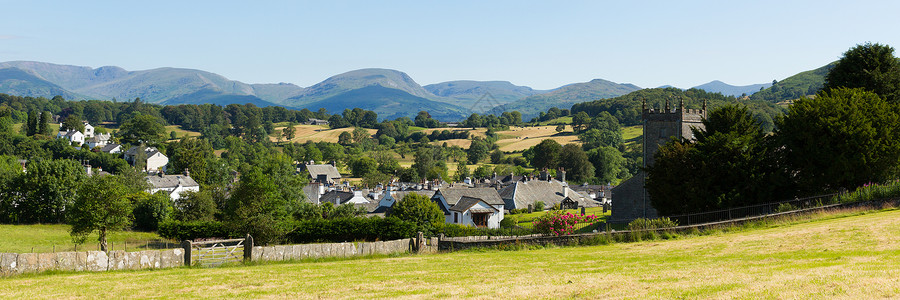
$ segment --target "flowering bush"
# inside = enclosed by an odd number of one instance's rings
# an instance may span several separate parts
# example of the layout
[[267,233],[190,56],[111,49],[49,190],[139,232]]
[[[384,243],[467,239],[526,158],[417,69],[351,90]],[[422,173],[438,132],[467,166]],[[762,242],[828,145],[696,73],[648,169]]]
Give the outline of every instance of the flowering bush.
[[838,202],[844,203],[853,202],[866,201],[878,199],[890,198],[900,196],[900,180],[895,180],[880,184],[870,182],[852,192],[843,194],[838,197]]
[[563,213],[560,211],[551,211],[533,221],[533,228],[535,232],[560,236],[574,233],[576,229],[576,225],[582,223],[593,223],[599,218],[594,215],[578,215],[570,213]]

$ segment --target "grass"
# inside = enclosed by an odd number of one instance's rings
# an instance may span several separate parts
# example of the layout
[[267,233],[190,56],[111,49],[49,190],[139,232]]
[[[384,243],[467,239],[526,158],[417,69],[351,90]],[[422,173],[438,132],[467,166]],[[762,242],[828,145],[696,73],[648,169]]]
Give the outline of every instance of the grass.
[[[509,215],[511,214],[506,214],[505,216],[513,217],[517,219],[517,225],[527,228],[532,228],[532,221],[544,215],[550,211],[541,211],[539,212],[528,213]],[[609,216],[611,212],[607,211],[604,215],[602,207],[592,207],[590,208],[586,208],[586,214],[590,215],[592,214],[597,216],[601,218],[601,221]],[[580,209],[571,209],[567,210],[563,210],[563,213],[567,213],[580,214]]]
[[56,273],[20,276],[0,279],[0,298],[117,298],[123,295],[133,298],[167,297],[202,298],[238,297],[243,298],[476,298],[541,299],[574,298],[585,299],[618,298],[895,298],[900,296],[900,210],[892,209],[873,213],[841,215],[747,230],[633,243],[617,243],[599,246],[533,248],[515,251],[504,251],[479,249],[455,253],[301,263],[294,262],[217,268],[188,268],[100,273]]
[[[0,253],[54,252],[72,251],[75,247],[69,234],[70,225],[54,224],[52,225],[0,225],[0,247]],[[164,240],[155,233],[119,231],[110,233],[108,237],[112,249],[134,251],[145,250],[148,241],[160,241]],[[84,249],[97,250],[97,233],[90,235],[84,245],[77,246],[79,250]],[[178,243],[173,240],[169,243]]]
[[165,126],[165,133],[167,137],[169,136],[170,132],[174,131],[179,139],[181,138],[188,137],[198,137],[202,135],[198,132],[181,129],[181,127],[177,125],[168,125],[170,126]]

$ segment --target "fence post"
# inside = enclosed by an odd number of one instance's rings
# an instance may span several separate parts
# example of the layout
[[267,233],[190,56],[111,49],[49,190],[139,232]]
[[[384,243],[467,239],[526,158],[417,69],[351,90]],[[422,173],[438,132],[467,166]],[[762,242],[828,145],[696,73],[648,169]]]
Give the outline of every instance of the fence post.
[[245,262],[253,260],[252,259],[252,250],[254,246],[253,239],[251,235],[247,234],[245,238],[244,245],[244,260]]
[[181,245],[184,250],[184,265],[187,266],[191,266],[191,241],[189,240],[183,240],[181,244]]
[[425,241],[423,232],[419,231],[421,232],[417,232],[416,241],[416,250],[415,248],[416,253],[423,253],[424,251],[425,245]]

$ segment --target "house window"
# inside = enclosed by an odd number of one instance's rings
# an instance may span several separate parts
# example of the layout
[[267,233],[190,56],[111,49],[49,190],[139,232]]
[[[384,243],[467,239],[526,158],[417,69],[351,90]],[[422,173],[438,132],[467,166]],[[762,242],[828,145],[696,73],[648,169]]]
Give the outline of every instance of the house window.
[[454,223],[459,223],[458,218],[458,213],[456,212],[452,213],[454,214]]
[[474,214],[473,215],[473,223],[478,227],[487,227],[488,225],[488,221],[490,214],[491,213],[476,213]]

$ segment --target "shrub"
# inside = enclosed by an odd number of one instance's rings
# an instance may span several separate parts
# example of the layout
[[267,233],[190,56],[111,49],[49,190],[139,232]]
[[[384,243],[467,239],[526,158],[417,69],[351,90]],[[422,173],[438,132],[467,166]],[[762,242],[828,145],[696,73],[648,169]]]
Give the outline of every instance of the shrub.
[[543,211],[545,208],[545,203],[541,201],[536,201],[538,202],[535,202],[533,207],[534,209],[534,211]]
[[213,221],[192,221],[188,222],[169,220],[159,224],[158,234],[165,238],[179,240],[192,240],[200,238],[224,238],[237,236],[225,228],[221,222]]
[[796,210],[797,208],[789,203],[781,203],[776,209],[776,213],[780,213],[785,212]]
[[896,197],[900,196],[900,180],[896,180],[883,184],[868,183],[852,192],[843,194],[838,197],[838,201],[842,203],[857,202]]
[[167,193],[161,191],[154,194],[150,194],[145,192],[130,195],[129,197],[132,202],[134,221],[134,229],[145,231],[156,231],[160,223],[170,218],[173,211],[172,203],[171,199]]
[[639,218],[629,223],[626,229],[634,231],[635,230],[645,230],[660,229],[676,227],[678,226],[677,222],[672,220],[667,217],[662,217],[655,219],[649,219]]
[[514,227],[516,226],[518,222],[518,218],[513,216],[508,216],[504,217],[500,222],[500,227],[503,228],[509,228]]
[[569,213],[563,213],[560,211],[551,211],[533,221],[534,232],[535,231],[540,233],[558,235],[556,236],[571,234],[575,232],[577,223],[593,223],[599,218],[594,215],[580,215]]
[[388,240],[413,237],[416,231],[416,227],[413,223],[404,221],[395,217],[381,218],[375,217],[369,218],[358,217],[354,218],[326,219],[308,219],[295,222],[291,231],[287,236],[288,241],[299,243],[322,242],[332,242]]
[[429,232],[438,224],[442,224],[444,220],[444,215],[438,205],[426,196],[415,193],[410,193],[403,197],[392,209],[390,216],[396,217],[402,220],[416,224],[418,231]]
[[448,237],[480,236],[507,236],[528,235],[533,233],[533,231],[526,228],[498,228],[496,229],[480,227],[473,227],[456,224],[447,224],[443,223],[435,227],[434,232],[435,235],[439,234],[443,234]]

